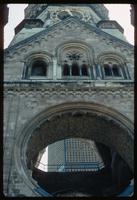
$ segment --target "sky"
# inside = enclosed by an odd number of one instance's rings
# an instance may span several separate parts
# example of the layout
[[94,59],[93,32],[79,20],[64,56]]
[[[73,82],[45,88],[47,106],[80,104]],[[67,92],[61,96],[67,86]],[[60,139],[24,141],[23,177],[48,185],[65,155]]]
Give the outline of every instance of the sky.
[[[109,11],[109,16],[110,20],[116,20],[124,29],[124,34],[126,37],[127,41],[133,45],[134,43],[134,28],[131,24],[130,11],[130,4],[104,4]],[[7,48],[9,44],[13,38],[15,34],[14,32],[14,28],[23,20],[24,16],[24,8],[26,8],[28,4],[8,4],[9,10],[9,20],[7,24],[4,29],[4,48]]]

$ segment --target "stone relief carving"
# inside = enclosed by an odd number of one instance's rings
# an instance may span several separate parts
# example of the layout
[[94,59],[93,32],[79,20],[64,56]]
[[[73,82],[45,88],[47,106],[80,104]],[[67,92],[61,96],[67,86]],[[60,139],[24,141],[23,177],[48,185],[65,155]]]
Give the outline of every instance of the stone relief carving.
[[[94,95],[97,97],[104,95],[106,99],[107,98],[109,94],[112,98],[117,98],[121,96],[121,97],[125,98],[130,97],[128,98],[133,98],[134,94],[133,88],[131,87],[119,87],[113,88],[115,87],[93,88],[91,89],[90,87],[88,88],[80,86],[75,87],[71,87],[71,88],[64,85],[63,87],[55,86],[56,85],[52,86],[54,87],[46,86],[46,88],[42,88],[37,86],[37,88],[35,87],[21,87],[13,86],[12,88],[8,87],[5,87],[4,92],[4,96],[7,97],[7,95],[17,95],[21,96],[29,97],[32,102],[32,103],[34,106],[38,104],[39,99],[44,97],[44,95],[46,99],[47,95],[49,97],[54,95],[56,96],[60,96],[62,95],[66,97],[66,98],[71,95],[72,96],[78,96],[81,98],[85,96],[91,97]],[[31,106],[29,102],[28,101],[27,106]],[[31,99],[32,97],[32,101]]]
[[[23,51],[25,55],[26,52],[27,54],[28,48],[29,45],[32,48],[38,48],[36,47],[42,43],[45,47],[46,43],[46,39],[47,40],[47,42],[59,36],[59,34],[62,35],[68,30],[75,30],[76,28],[80,28],[82,32],[87,32],[88,36],[89,37],[93,37],[94,33],[89,33],[89,31],[84,25],[81,25],[81,26],[75,22],[72,22],[72,20],[69,22],[64,26],[64,24],[62,27],[62,24],[58,25],[60,27],[55,28],[52,30],[51,30],[49,34],[43,36],[42,34],[39,38],[39,44],[35,43],[32,41],[31,41],[26,44],[24,42],[24,45],[14,49],[6,52],[6,59],[13,59],[14,56],[17,56],[13,54],[15,53],[19,53],[17,54],[21,55]],[[102,38],[105,44],[110,45],[110,44],[115,47],[116,45],[120,52],[126,51],[125,52],[126,55],[131,56],[132,53],[133,55],[133,50],[134,49],[130,48],[127,53],[127,48],[124,44],[120,44],[117,40],[113,41],[109,40],[108,38],[104,38],[104,36],[100,36],[96,34],[96,39],[98,39]],[[43,41],[40,40],[43,38]],[[43,43],[44,41],[45,43],[44,45]],[[88,32],[86,31],[88,30]],[[48,41],[47,39],[48,38]]]

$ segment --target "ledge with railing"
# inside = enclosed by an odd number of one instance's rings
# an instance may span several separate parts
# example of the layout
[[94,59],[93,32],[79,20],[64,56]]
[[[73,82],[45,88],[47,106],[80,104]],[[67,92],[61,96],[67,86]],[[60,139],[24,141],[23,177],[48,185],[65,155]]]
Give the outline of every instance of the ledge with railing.
[[97,171],[102,169],[103,167],[104,169],[104,164],[101,162],[76,162],[62,163],[54,165],[46,164],[44,164],[40,162],[37,163],[37,168],[41,170],[41,171],[50,172],[70,172],[87,171]]

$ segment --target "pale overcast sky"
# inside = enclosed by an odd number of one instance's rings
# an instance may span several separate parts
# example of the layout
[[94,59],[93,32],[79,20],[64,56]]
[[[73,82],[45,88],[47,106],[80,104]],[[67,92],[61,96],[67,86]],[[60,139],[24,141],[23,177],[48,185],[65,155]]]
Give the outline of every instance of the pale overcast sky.
[[[130,4],[105,4],[105,5],[109,11],[109,14],[110,20],[116,20],[124,29],[124,34],[129,42],[132,44],[134,44],[134,28],[131,24],[130,11]],[[24,8],[27,7],[27,4],[8,4],[9,10],[9,21],[7,25],[5,26],[4,31],[4,48],[7,48],[14,36],[14,28],[23,20],[24,16]]]

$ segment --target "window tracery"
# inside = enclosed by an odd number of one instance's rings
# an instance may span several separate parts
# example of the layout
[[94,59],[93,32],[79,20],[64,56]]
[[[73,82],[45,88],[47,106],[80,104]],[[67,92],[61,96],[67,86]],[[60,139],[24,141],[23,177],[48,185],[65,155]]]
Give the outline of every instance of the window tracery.
[[63,68],[62,71],[62,73],[63,71],[62,76],[87,76],[89,75],[88,70],[88,64],[86,64],[86,61],[82,60],[81,62],[81,60],[83,56],[83,54],[76,51],[74,51],[66,53],[66,59],[68,60],[65,60],[63,65],[62,68]]
[[90,53],[89,52],[88,47],[84,46],[84,47],[80,44],[74,43],[70,44],[70,43],[65,46],[67,47],[61,48],[61,49],[58,55],[58,62],[60,63],[62,70],[62,78],[68,78],[73,79],[77,77],[78,78],[83,79],[92,78],[92,79],[94,78],[90,76],[94,73],[91,72],[92,68],[92,63],[91,58],[92,54]]

